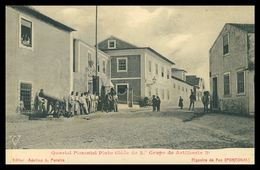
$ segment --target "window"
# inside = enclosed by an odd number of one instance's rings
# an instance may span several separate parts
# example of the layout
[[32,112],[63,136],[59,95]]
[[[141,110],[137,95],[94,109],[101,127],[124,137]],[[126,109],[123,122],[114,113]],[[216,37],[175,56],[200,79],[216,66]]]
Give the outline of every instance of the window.
[[117,58],[117,72],[127,72],[127,58]]
[[99,56],[97,59],[97,71],[100,72],[100,67]]
[[244,71],[239,71],[241,72],[237,72],[237,92],[238,94],[243,93],[244,93]]
[[167,95],[168,101],[170,99],[169,90],[167,90]]
[[22,102],[25,110],[31,110],[31,105],[32,89],[32,84],[30,83],[21,82],[20,85],[20,101],[19,105],[20,104],[19,108],[22,109],[21,106],[22,108]]
[[92,53],[90,52],[88,52],[88,66],[91,67],[92,67],[94,63],[92,59]]
[[186,87],[186,91],[187,93],[187,89]]
[[149,86],[148,90],[148,94],[150,98],[151,96],[151,86]]
[[108,49],[115,49],[116,47],[116,40],[108,40]]
[[162,89],[162,99],[164,99],[164,89]]
[[102,60],[103,72],[105,75],[106,71],[106,64],[105,60]]
[[161,67],[162,77],[164,77],[164,67]]
[[156,96],[158,96],[158,88],[156,88]]
[[230,78],[229,79],[230,75],[231,74],[227,73],[223,75],[224,83],[224,95],[229,95],[230,93],[230,80],[229,82]]
[[156,75],[158,75],[158,64],[155,64]]
[[148,60],[148,70],[150,74],[151,72],[151,62],[152,61]]
[[223,53],[224,55],[229,53],[229,43],[228,34],[227,34],[223,36]]
[[175,85],[174,83],[174,87],[175,89]]
[[19,47],[25,48],[28,49],[33,49],[33,24],[31,20],[30,22],[30,20],[20,16],[19,18],[20,24],[19,33],[20,31],[19,42]]
[[180,90],[180,86],[178,84],[178,90]]
[[184,87],[182,87],[182,91],[184,91]]
[[169,70],[167,70],[167,79],[169,79]]

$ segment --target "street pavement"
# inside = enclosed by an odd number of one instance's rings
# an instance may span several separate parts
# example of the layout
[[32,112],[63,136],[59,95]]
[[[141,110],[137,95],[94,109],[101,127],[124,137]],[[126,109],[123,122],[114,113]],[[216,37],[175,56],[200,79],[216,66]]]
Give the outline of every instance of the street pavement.
[[[254,148],[254,118],[217,113],[203,113],[203,108],[197,108],[193,111],[189,111],[187,107],[182,109],[175,107],[169,107],[162,107],[160,112],[153,112],[151,107],[128,109],[122,109],[117,112],[98,112],[87,115],[77,115],[72,118],[67,118],[63,117],[57,118],[36,118],[29,121],[28,116],[20,116],[20,119],[15,119],[6,121],[6,149],[101,149],[117,149],[150,148],[181,149],[210,149],[233,148]],[[11,135],[16,135],[20,137],[15,146],[11,140]]]

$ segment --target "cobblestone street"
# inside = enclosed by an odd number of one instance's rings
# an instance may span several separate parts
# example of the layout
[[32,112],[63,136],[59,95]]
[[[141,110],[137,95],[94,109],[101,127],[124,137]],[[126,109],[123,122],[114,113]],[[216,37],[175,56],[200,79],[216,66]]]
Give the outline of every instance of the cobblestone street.
[[[151,112],[152,108],[126,109],[122,109],[118,112],[111,112],[107,113],[98,112],[87,115],[77,115],[72,118],[39,118],[34,120],[30,120],[25,116],[21,116],[23,119],[8,121],[6,123],[6,149],[14,148],[15,149],[107,149],[154,148],[179,149],[210,149],[233,148],[254,148],[254,118],[250,118],[223,114],[212,113],[202,114],[203,109],[199,108],[189,112],[187,108],[182,109],[169,107],[167,108],[162,108],[160,112]],[[21,136],[16,146],[12,144],[10,136],[14,133]]]

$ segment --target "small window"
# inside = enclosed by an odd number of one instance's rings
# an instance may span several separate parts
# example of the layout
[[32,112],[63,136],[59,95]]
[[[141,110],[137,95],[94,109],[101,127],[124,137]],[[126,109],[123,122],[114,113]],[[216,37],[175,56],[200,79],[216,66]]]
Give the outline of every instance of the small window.
[[180,86],[178,84],[178,90],[180,90]]
[[31,110],[31,104],[32,88],[32,84],[30,83],[26,83],[22,82],[21,84],[20,82],[20,97],[19,106],[20,110]]
[[149,86],[148,90],[148,94],[150,98],[151,96],[151,86]]
[[184,91],[184,87],[182,87],[182,91]]
[[242,72],[237,72],[237,92],[238,94],[243,93],[244,93],[244,71],[240,71]]
[[19,47],[28,49],[33,50],[33,22],[28,19],[25,18],[21,16],[19,16],[19,20],[20,24],[19,29]]
[[155,67],[156,75],[158,75],[158,64],[155,64]]
[[23,45],[28,47],[32,47],[32,22],[29,21],[22,18],[21,19],[21,44],[23,44]]
[[169,70],[167,70],[167,79],[169,79]]
[[224,55],[229,53],[229,43],[228,34],[227,34],[223,36],[223,53]]
[[230,80],[229,73],[225,74],[224,73],[223,79],[224,77],[224,95],[229,95],[230,93]]
[[186,87],[186,91],[187,93],[187,89]]
[[167,95],[168,101],[170,98],[169,89],[168,91],[167,89]]
[[175,89],[175,84],[173,85],[174,87]]
[[117,61],[117,72],[126,72],[127,70],[127,58],[118,58]]
[[162,71],[161,69],[162,77],[164,77],[164,67],[161,67]]
[[151,62],[152,61],[148,60],[148,70],[150,74],[152,69],[151,66]]
[[164,99],[164,89],[162,89],[162,99]]
[[102,60],[103,72],[105,75],[106,71],[106,64],[105,60]]
[[116,47],[116,40],[108,40],[108,49],[115,49]]
[[88,52],[88,66],[91,67],[92,67],[94,63],[92,59],[92,53],[90,52]]

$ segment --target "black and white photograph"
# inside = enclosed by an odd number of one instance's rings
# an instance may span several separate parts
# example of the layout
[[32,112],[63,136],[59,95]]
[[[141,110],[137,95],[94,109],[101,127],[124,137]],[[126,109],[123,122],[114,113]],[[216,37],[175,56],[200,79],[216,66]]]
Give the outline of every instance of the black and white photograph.
[[6,164],[100,164],[104,163],[123,164],[211,164],[254,164],[255,134],[255,6],[249,6],[53,6],[18,6],[6,5],[5,10],[5,43],[6,89],[5,138]]

